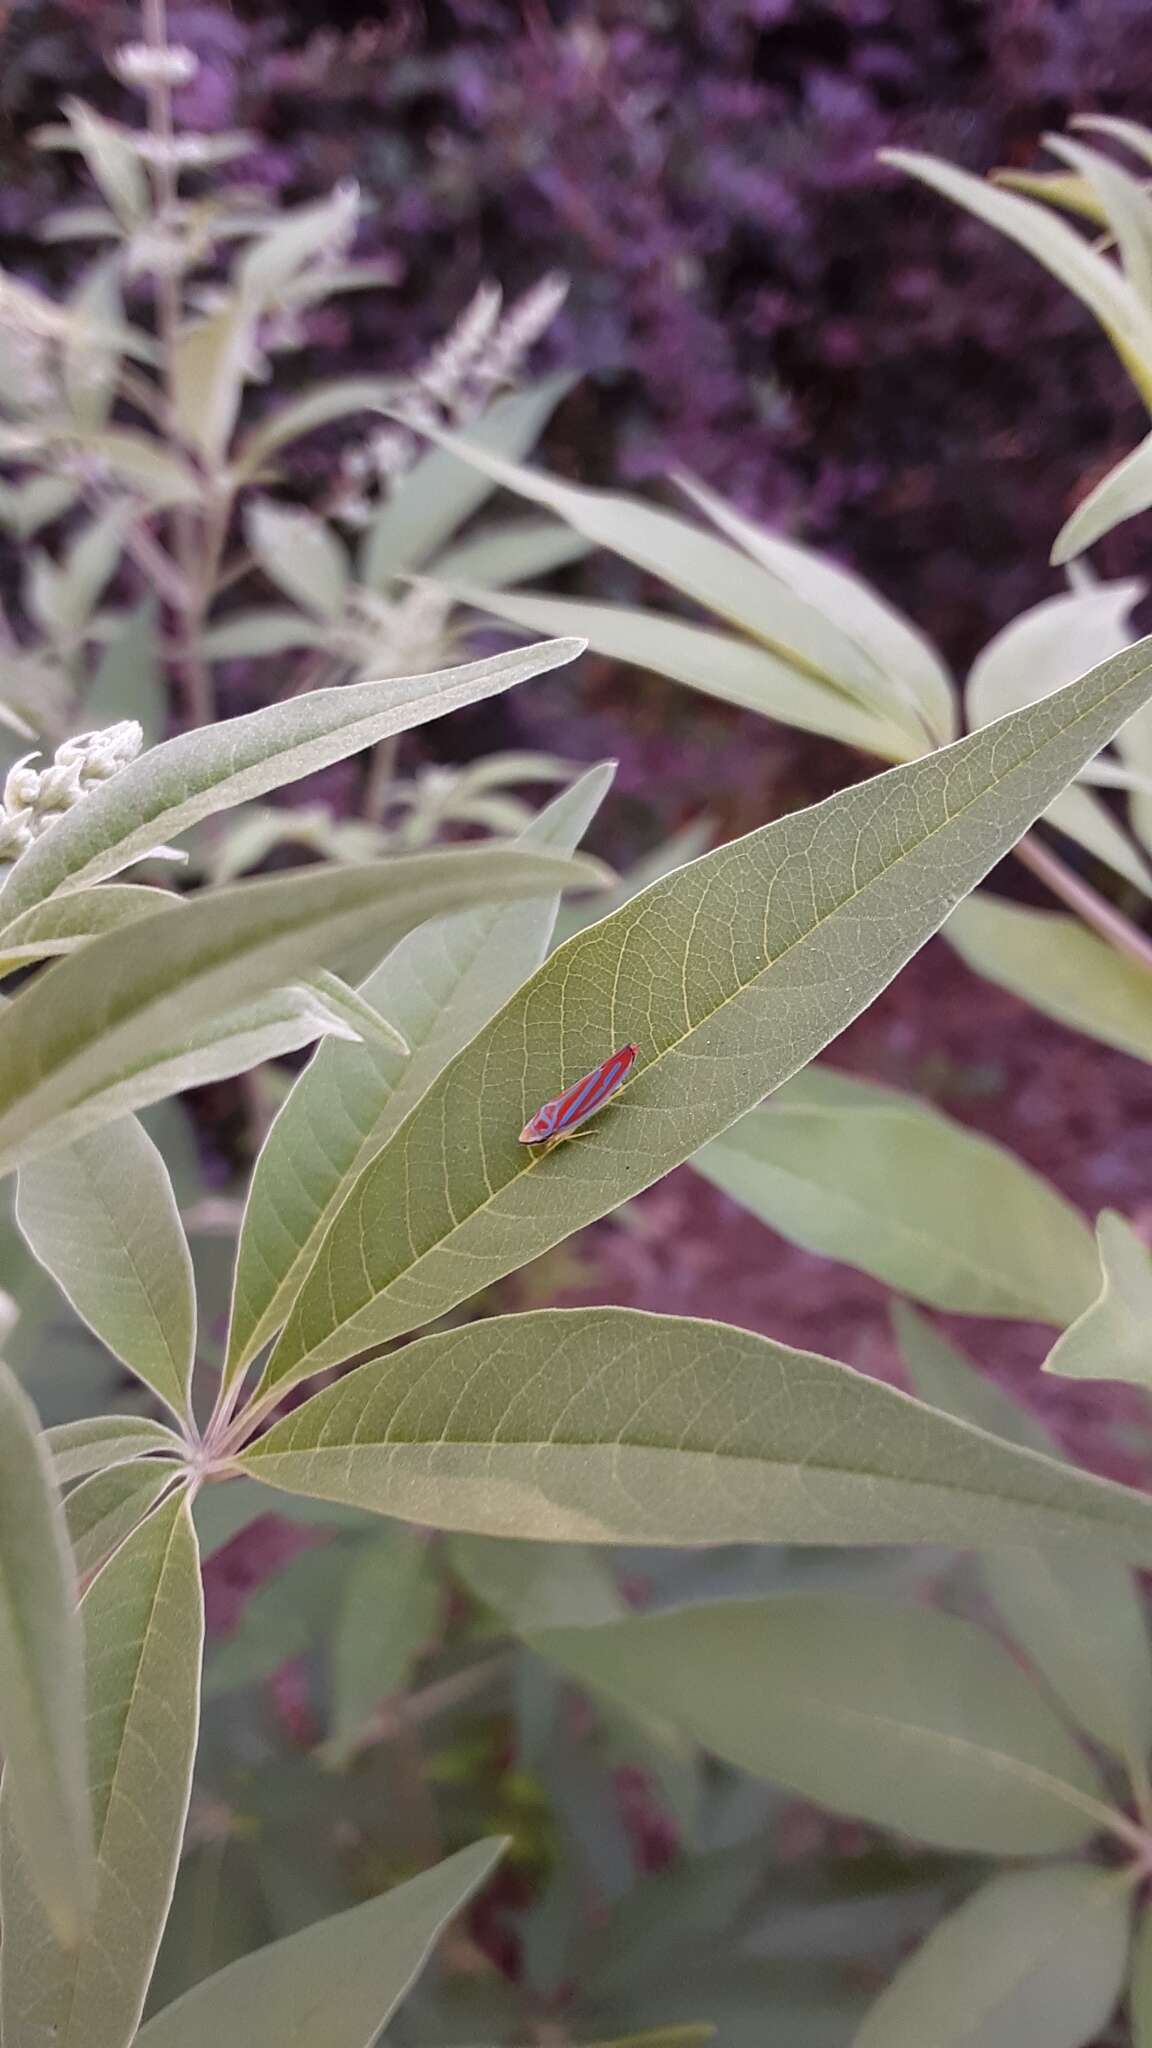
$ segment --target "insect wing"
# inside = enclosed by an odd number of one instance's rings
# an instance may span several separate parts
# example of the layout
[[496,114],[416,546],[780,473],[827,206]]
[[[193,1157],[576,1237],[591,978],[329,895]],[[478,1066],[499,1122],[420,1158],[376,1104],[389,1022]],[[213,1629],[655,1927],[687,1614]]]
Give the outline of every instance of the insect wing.
[[521,1142],[538,1143],[571,1133],[594,1113],[622,1083],[633,1065],[639,1048],[628,1044],[557,1097],[547,1101],[525,1127],[521,1135]]

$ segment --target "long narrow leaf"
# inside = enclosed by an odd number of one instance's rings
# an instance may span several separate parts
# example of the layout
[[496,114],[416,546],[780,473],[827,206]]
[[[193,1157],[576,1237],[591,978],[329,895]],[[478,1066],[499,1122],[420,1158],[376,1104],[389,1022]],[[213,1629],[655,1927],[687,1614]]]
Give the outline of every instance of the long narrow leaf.
[[976,1546],[1070,1542],[1152,1563],[1152,1500],[1007,1444],[830,1360],[725,1325],[606,1308],[537,1312],[489,1320],[430,1337],[361,1367],[278,1422],[242,1455],[242,1467],[267,1485],[443,1528],[552,1541],[682,1544],[741,1542],[820,1544],[929,1543]]
[[1055,566],[1063,566],[1117,526],[1152,506],[1152,437],[1151,433],[1112,469],[1088,494],[1061,528],[1053,544],[1051,559]]
[[[378,1152],[444,1065],[538,965],[546,951],[559,900],[558,896],[465,912],[410,933],[363,985],[366,1001],[383,1005],[412,1050],[404,1059],[380,1044],[322,1046],[289,1094],[257,1161],[240,1237],[227,1367],[229,1378],[239,1372],[283,1322],[334,1215],[357,1175]],[[519,838],[520,848],[570,852],[578,844],[611,783],[613,763],[594,768],[546,807]]]
[[84,1737],[82,1648],[76,1611],[76,1579],[51,1460],[33,1408],[6,1367],[0,1364],[0,1752],[4,1761],[4,1796],[27,1857],[29,1881],[39,1892],[42,1910],[61,1942],[77,1940],[96,1890]]
[[1004,1854],[1047,1853],[1076,1847],[1098,1830],[1109,1809],[1100,1775],[1041,1693],[988,1632],[955,1616],[851,1593],[781,1595],[686,1608],[602,1627],[537,1630],[530,1646],[584,1683],[632,1709],[662,1717],[717,1755],[832,1807],[946,1848]]
[[128,884],[110,884],[51,899],[32,908],[5,929],[0,955],[0,974],[5,974],[38,960],[78,950],[89,940],[158,913],[182,908],[182,898],[161,889]]
[[139,2048],[288,2048],[369,2048],[424,1966],[438,1934],[494,1868],[504,1845],[500,1841],[480,1842],[395,1889],[256,1951],[199,1985],[147,2023],[138,2036]]
[[1104,2032],[1123,1984],[1131,1914],[1129,1888],[1123,1876],[1080,1864],[1007,1872],[989,1880],[934,1930],[875,2003],[852,2048],[1082,2048]]
[[51,1454],[56,1480],[65,1483],[157,1451],[179,1452],[182,1440],[164,1424],[133,1415],[109,1415],[88,1418],[55,1426],[45,1431],[45,1442]]
[[500,692],[575,658],[581,644],[569,639],[432,674],[359,684],[308,694],[166,742],[144,754],[67,813],[17,861],[0,897],[0,915],[5,923],[59,891],[77,889],[114,874],[209,815],[253,799],[396,734]]
[[1062,1023],[1152,1063],[1152,972],[1091,933],[1074,917],[1029,908],[982,892],[959,905],[948,920],[944,935],[972,969]]
[[[1152,683],[1147,641],[1055,695],[938,752],[778,821],[696,861],[566,943],[452,1062],[353,1188],[332,1227],[265,1374],[276,1385],[426,1322],[641,1190],[717,1135],[814,1056],[869,1003],[1094,751],[1147,699]],[[542,1155],[516,1142],[526,1119],[544,1102],[628,1041],[640,1044],[636,1065],[616,1100],[579,1140]]]
[[188,1504],[178,1497],[158,1509],[121,1547],[93,1584],[83,1603],[88,1677],[88,1723],[99,1878],[93,1919],[79,1946],[67,1950],[54,1939],[28,1882],[26,1861],[0,1810],[0,1896],[4,1933],[0,2010],[5,2048],[128,2048],[133,2041],[173,1889],[187,1810],[198,1722],[203,1609],[198,1558]]
[[157,1147],[134,1117],[127,1117],[22,1169],[18,1179],[16,1217],[24,1238],[79,1315],[115,1356],[157,1393],[178,1416],[187,1416],[196,1337],[196,1302],[191,1256],[167,1168]]
[[1114,1211],[1104,1211],[1098,1220],[1099,1292],[1076,1322],[1059,1339],[1043,1365],[1047,1372],[1078,1379],[1128,1380],[1152,1392],[1152,1252],[1129,1222]]
[[317,966],[334,964],[365,939],[384,947],[427,918],[483,903],[554,893],[573,881],[599,879],[593,864],[484,846],[341,870],[323,869],[240,884],[198,897],[178,918],[165,917],[103,936],[41,977],[0,1013],[0,1163],[7,1171],[77,1136],[76,1121],[92,1103],[189,1038],[199,1024],[227,1018],[239,1005]]

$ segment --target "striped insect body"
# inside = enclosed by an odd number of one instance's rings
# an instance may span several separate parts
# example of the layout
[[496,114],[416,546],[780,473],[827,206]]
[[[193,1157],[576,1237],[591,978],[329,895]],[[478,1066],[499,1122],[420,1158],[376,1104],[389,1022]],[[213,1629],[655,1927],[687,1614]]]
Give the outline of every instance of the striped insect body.
[[603,1106],[625,1081],[640,1050],[636,1044],[628,1044],[616,1051],[600,1065],[555,1097],[544,1103],[521,1131],[519,1141],[524,1144],[545,1145],[572,1134]]

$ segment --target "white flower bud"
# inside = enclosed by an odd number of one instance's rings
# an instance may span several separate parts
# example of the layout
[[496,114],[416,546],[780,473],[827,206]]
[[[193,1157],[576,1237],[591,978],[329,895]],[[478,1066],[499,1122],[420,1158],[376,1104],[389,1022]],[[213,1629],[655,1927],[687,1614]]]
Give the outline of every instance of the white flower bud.
[[40,784],[40,773],[26,765],[39,757],[35,751],[19,759],[9,771],[4,785],[3,804],[6,811],[13,812],[32,809],[36,803]]
[[177,89],[193,81],[199,70],[199,60],[189,48],[180,44],[159,48],[137,42],[121,46],[114,54],[111,67],[116,76],[126,85],[144,90],[155,84],[166,84]]
[[0,806],[0,862],[13,862],[33,844],[33,833],[24,818],[11,815]]

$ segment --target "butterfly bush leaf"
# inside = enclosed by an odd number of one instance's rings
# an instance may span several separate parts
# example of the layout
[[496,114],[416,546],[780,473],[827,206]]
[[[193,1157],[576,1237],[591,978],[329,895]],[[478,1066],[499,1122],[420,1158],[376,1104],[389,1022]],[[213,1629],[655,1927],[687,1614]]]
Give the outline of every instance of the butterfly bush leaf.
[[1118,1874],[1072,1864],[1007,1872],[989,1879],[943,1920],[903,1966],[870,2011],[852,2048],[1082,2048],[1102,2035],[1124,1982],[1131,1913],[1129,1887]]
[[501,459],[454,434],[437,434],[444,447],[471,461],[490,479],[543,506],[596,545],[609,548],[736,627],[789,664],[901,728],[913,752],[924,751],[926,732],[902,687],[868,649],[823,608],[762,567],[741,550],[698,525],[637,499],[568,484],[539,471]]
[[[360,581],[373,591],[385,591],[393,575],[420,568],[431,560],[452,536],[491,496],[495,485],[480,469],[437,446],[424,454],[398,483],[363,538],[359,563]],[[570,373],[561,373],[500,398],[469,429],[475,443],[513,461],[525,455],[536,441],[557,405],[572,387],[574,379]]]
[[[493,904],[418,929],[402,940],[361,987],[364,1000],[383,1009],[412,1050],[406,1059],[379,1043],[321,1047],[286,1099],[257,1160],[240,1236],[228,1356],[228,1377],[237,1374],[281,1325],[344,1195],[450,1058],[494,1013],[543,959],[560,901],[556,896],[509,905]],[[519,837],[519,848],[570,852],[582,838],[612,782],[614,763],[593,768],[551,802]]]
[[119,1414],[86,1418],[52,1427],[43,1433],[50,1453],[57,1482],[65,1483],[144,1456],[153,1451],[179,1452],[182,1440],[168,1426],[145,1417]]
[[114,874],[203,819],[321,769],[393,735],[493,695],[575,658],[581,644],[569,640],[498,656],[450,670],[313,692],[167,741],[145,753],[61,817],[15,864],[0,896],[0,917],[5,923],[58,892],[83,888]]
[[726,1761],[832,1808],[945,1848],[996,1854],[1045,1854],[1077,1847],[1096,1832],[1106,1811],[1104,1788],[1093,1765],[1040,1692],[989,1633],[969,1622],[928,1609],[853,1594],[782,1594],[682,1609],[599,1628],[543,1629],[529,1635],[530,1647],[622,1706],[661,1717]]
[[784,1236],[816,1253],[842,1260],[933,1306],[962,1313],[1037,1319],[1064,1325],[1085,1307],[1095,1281],[1091,1237],[1081,1218],[1051,1187],[999,1145],[948,1120],[922,1101],[841,1077],[840,1099],[817,1104],[788,1084],[695,1156],[693,1166]]
[[449,595],[529,632],[578,634],[595,652],[692,687],[724,702],[808,731],[831,737],[885,759],[906,760],[922,750],[903,728],[879,716],[759,643],[645,608],[507,591],[448,577],[437,564],[436,582]]
[[[1131,616],[1146,587],[1137,579],[1064,593],[1027,610],[993,638],[978,657],[969,676],[966,697],[970,725],[979,726],[1046,695],[1130,644],[1134,637]],[[1105,805],[1086,788],[1074,785],[1058,797],[1047,813],[1048,821],[1147,894],[1152,894],[1152,873],[1130,837]]]
[[583,559],[591,550],[591,544],[556,520],[503,520],[487,527],[436,558],[432,572],[437,581],[452,580],[483,582],[499,587],[521,583]]
[[70,1491],[65,1502],[65,1516],[78,1575],[84,1579],[103,1564],[124,1538],[131,1534],[171,1486],[182,1468],[172,1460],[151,1459],[119,1465],[91,1476]]
[[1044,1364],[1045,1371],[1077,1379],[1128,1380],[1152,1392],[1152,1253],[1130,1224],[1116,1212],[1104,1211],[1097,1222],[1100,1286],[1097,1297],[1057,1341]]
[[137,2048],[200,2048],[209,2041],[222,2048],[344,2048],[369,2048],[424,1966],[438,1935],[495,1867],[505,1844],[491,1839],[476,1844],[388,1892],[255,1951],[199,1985],[149,2021],[137,2038]]
[[0,1808],[0,1900],[4,1929],[4,1968],[0,1999],[4,2048],[128,2048],[135,2033],[173,1890],[186,1817],[197,1734],[203,1614],[199,1564],[188,1504],[178,1497],[160,1506],[121,1546],[93,1583],[83,1603],[87,1667],[88,1735],[98,1866],[97,1901],[81,1943],[67,1950],[55,1940],[31,1889],[24,1855]]
[[349,569],[346,555],[327,522],[302,508],[278,504],[270,499],[257,499],[247,508],[246,533],[251,552],[271,582],[315,617],[330,621],[341,617],[349,589]]
[[331,1706],[325,1756],[337,1765],[350,1759],[380,1704],[407,1689],[418,1657],[432,1639],[443,1600],[443,1582],[426,1540],[417,1532],[396,1523],[372,1541],[357,1547],[347,1572],[333,1626],[329,1655]]
[[0,1752],[4,1759],[4,1802],[26,1858],[27,1882],[39,1896],[37,1908],[61,1941],[76,1941],[95,1894],[95,1870],[83,1719],[83,1653],[76,1611],[76,1578],[50,1455],[31,1404],[7,1367],[0,1364]]
[[[1128,1765],[1137,1784],[1143,1784],[1146,1756],[1152,1745],[1152,1662],[1143,1596],[1134,1575],[1109,1559],[1067,1546],[1054,1550],[1015,1548],[983,1552],[980,1561],[982,1577],[1009,1633],[1083,1729]],[[914,1391],[927,1403],[1015,1444],[1059,1460],[1061,1450],[1039,1421],[994,1382],[979,1373],[930,1325],[903,1304],[896,1304],[895,1320],[900,1346]]]
[[1088,494],[1061,528],[1053,545],[1051,558],[1054,566],[1063,566],[1121,524],[1152,506],[1152,437],[1151,433],[1112,469]]
[[34,907],[6,928],[0,951],[0,975],[25,966],[32,961],[76,951],[89,940],[158,913],[180,908],[183,899],[162,889],[127,884],[109,884],[102,887],[54,898]]
[[956,702],[951,677],[934,648],[900,611],[886,602],[865,581],[818,551],[805,547],[750,520],[696,478],[681,474],[676,480],[691,499],[731,539],[797,595],[836,622],[848,637],[863,647],[877,667],[901,686],[911,702],[918,706],[931,735],[941,745],[956,736]]
[[158,1394],[177,1415],[187,1415],[196,1339],[196,1301],[191,1256],[168,1171],[160,1152],[134,1116],[106,1124],[99,1133],[57,1150],[23,1169],[18,1178],[16,1218],[26,1242],[80,1317],[116,1357]]
[[591,863],[494,846],[430,854],[340,870],[325,868],[243,883],[199,896],[176,918],[164,917],[104,936],[44,974],[0,1013],[0,1166],[9,1171],[77,1136],[76,1123],[115,1100],[124,1108],[123,1091],[176,1046],[186,1045],[198,1026],[227,1023],[229,1012],[307,971],[336,961],[365,940],[385,946],[428,918],[482,903],[551,894],[576,881],[596,882],[602,872]]
[[[1077,770],[1144,700],[1152,684],[1145,642],[1055,695],[952,745],[753,832],[680,870],[564,944],[451,1063],[347,1195],[265,1373],[271,1386],[428,1322],[638,1192],[718,1135],[813,1057],[874,998]],[[518,1133],[538,1107],[629,1040],[641,1048],[628,1082],[582,1138],[543,1155],[517,1143]]]
[[493,1319],[425,1338],[361,1367],[278,1422],[242,1454],[241,1468],[268,1485],[441,1528],[549,1541],[680,1545],[731,1542],[814,1544],[934,1543],[963,1546],[1063,1543],[1111,1551],[1138,1563],[1152,1562],[1152,1503],[1138,1493],[1007,1445],[842,1365],[721,1324],[621,1309],[542,1311]]
[[1108,945],[1071,916],[1034,910],[982,893],[961,904],[948,920],[944,934],[969,967],[1058,1021],[1146,1061],[1152,1061],[1152,971]]

